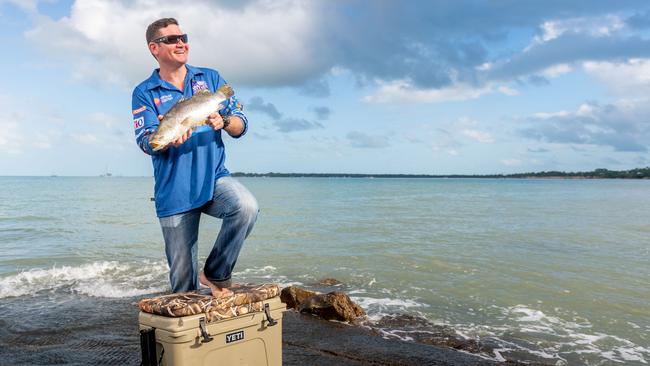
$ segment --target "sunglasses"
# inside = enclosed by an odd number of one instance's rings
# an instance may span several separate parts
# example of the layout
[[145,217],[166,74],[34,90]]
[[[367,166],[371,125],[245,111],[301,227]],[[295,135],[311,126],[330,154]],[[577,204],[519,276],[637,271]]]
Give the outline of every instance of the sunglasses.
[[184,43],[188,43],[188,38],[187,34],[184,34],[180,35],[171,35],[165,36],[152,40],[151,42],[155,43],[176,44],[180,41]]

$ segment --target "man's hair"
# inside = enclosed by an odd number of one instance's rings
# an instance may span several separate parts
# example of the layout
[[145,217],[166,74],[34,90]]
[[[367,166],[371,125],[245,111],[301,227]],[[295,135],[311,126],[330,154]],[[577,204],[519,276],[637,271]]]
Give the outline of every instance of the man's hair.
[[152,23],[147,27],[146,34],[146,40],[148,45],[152,41],[157,38],[159,30],[168,26],[172,24],[179,25],[176,19],[172,18],[163,18],[158,20],[157,20]]

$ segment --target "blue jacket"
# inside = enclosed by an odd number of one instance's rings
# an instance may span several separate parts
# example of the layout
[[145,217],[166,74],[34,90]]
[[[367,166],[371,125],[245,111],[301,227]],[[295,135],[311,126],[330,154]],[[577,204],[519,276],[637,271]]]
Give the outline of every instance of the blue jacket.
[[[154,152],[149,144],[149,137],[156,131],[159,124],[157,116],[166,114],[172,106],[183,97],[187,99],[200,90],[207,89],[214,93],[220,87],[226,83],[216,70],[186,65],[187,73],[183,92],[168,82],[160,79],[157,68],[149,78],[141,83],[134,89],[132,97],[133,121],[137,144],[147,154],[151,155],[154,171],[155,185],[154,192],[157,216],[163,217],[185,212],[203,205],[212,199],[215,180],[220,177],[230,175],[229,171],[224,167],[225,155],[224,146],[221,135],[222,130],[214,131],[209,125],[196,127],[190,138],[183,144],[177,147],[171,146],[163,151]],[[224,108],[218,112],[222,115],[237,115],[244,123],[244,130],[239,138],[247,132],[248,121],[242,112],[242,108],[235,97],[231,97]]]

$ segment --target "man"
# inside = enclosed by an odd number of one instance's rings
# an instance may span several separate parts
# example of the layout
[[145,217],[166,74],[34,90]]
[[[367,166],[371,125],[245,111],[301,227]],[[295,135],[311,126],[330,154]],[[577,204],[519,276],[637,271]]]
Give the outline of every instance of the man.
[[[169,268],[172,292],[184,292],[198,289],[199,282],[209,287],[215,297],[230,296],[231,274],[244,241],[251,231],[257,218],[258,206],[254,197],[244,186],[232,177],[224,165],[225,157],[222,135],[224,131],[236,139],[246,134],[248,122],[240,105],[234,97],[230,98],[223,109],[210,115],[204,125],[189,131],[161,151],[153,151],[148,139],[156,130],[162,116],[177,102],[183,98],[187,99],[200,90],[207,89],[213,93],[226,82],[216,70],[194,67],[187,64],[189,48],[187,35],[182,33],[177,21],[171,17],[154,21],[147,29],[146,38],[149,50],[160,65],[149,78],[138,85],[133,92],[132,103],[136,140],[140,148],[151,156],[154,169],[156,210],[162,229]],[[198,273],[197,242],[200,217],[202,213],[222,219],[222,226],[202,271]]]

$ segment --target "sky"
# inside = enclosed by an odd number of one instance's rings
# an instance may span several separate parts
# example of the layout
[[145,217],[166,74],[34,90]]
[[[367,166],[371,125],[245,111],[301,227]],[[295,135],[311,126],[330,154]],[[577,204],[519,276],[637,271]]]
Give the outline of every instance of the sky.
[[246,0],[240,1],[0,0],[0,22],[4,29],[0,85],[0,175],[97,175],[152,176],[151,158],[136,147],[131,104],[132,89],[158,66],[146,47],[145,27],[158,18],[175,17],[189,37],[189,64],[217,69],[233,88],[249,120],[249,131],[242,139],[225,138],[227,168],[232,172],[444,174],[491,174],[542,171],[585,171],[601,168],[620,170],[650,166],[650,1],[573,0],[335,1]]

